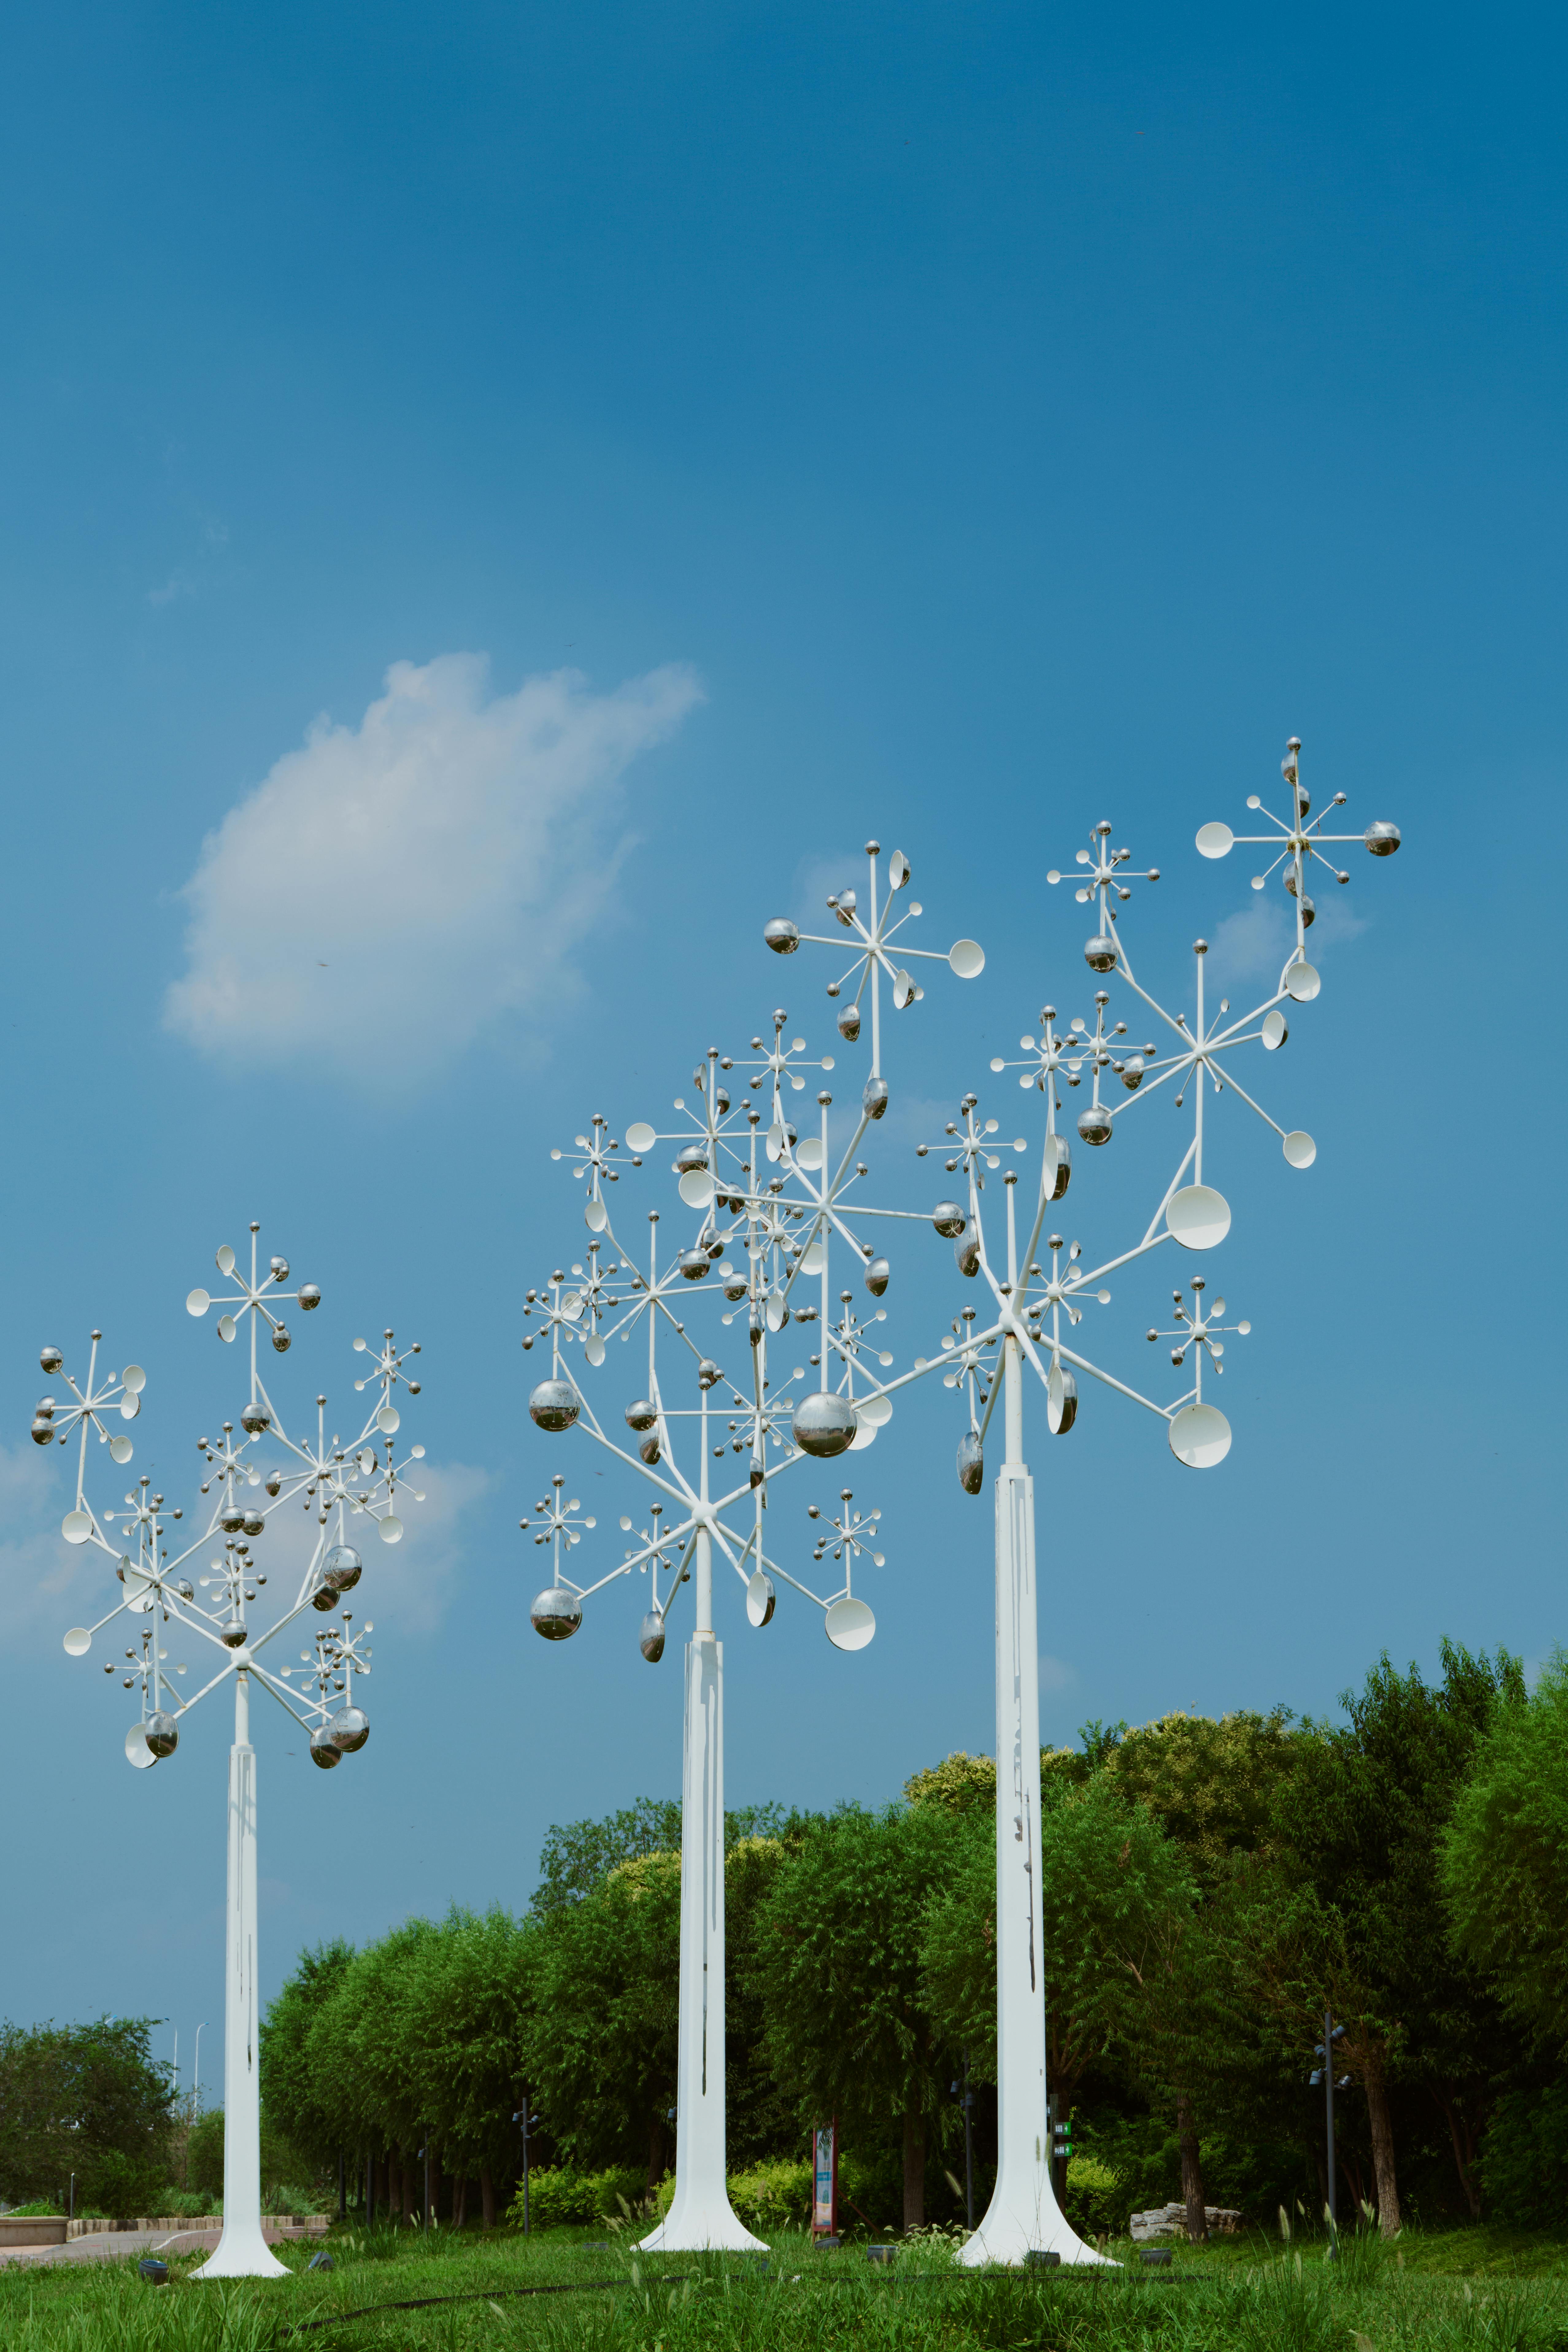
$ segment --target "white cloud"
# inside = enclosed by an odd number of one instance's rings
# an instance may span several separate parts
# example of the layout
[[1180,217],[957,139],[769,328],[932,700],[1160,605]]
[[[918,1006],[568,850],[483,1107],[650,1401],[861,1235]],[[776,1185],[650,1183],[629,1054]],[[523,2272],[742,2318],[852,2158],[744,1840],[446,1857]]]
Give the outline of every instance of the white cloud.
[[1038,1687],[1042,1695],[1055,1694],[1069,1687],[1077,1681],[1076,1670],[1068,1664],[1048,1654],[1041,1653],[1038,1658]]
[[165,1023],[204,1051],[239,1066],[310,1064],[381,1090],[450,1059],[498,1014],[528,1014],[576,985],[568,961],[613,886],[619,853],[605,840],[618,779],[637,753],[668,738],[702,694],[689,668],[669,665],[598,696],[573,671],[530,678],[512,695],[490,695],[485,657],[462,653],[394,666],[357,729],[321,719],[205,841],[197,869],[182,892],[190,909],[186,973],[167,991]]
[[[489,1489],[493,1478],[486,1470],[458,1463],[436,1464],[427,1460],[405,1465],[410,1486],[425,1497],[422,1503],[400,1493],[397,1515],[405,1531],[397,1545],[384,1544],[366,1516],[350,1517],[346,1522],[347,1539],[362,1555],[365,1568],[353,1601],[355,1613],[400,1634],[432,1633],[440,1625],[453,1600],[466,1547],[460,1522],[465,1512]],[[315,1514],[295,1507],[268,1518],[267,1535],[258,1546],[258,1557],[269,1579],[268,1593],[275,1601],[290,1592],[309,1564],[320,1531]]]
[[[1294,908],[1282,891],[1278,898],[1258,894],[1250,904],[1222,920],[1210,943],[1207,965],[1210,982],[1226,983],[1241,980],[1265,980],[1274,984],[1293,950],[1295,932]],[[1307,934],[1307,953],[1312,961],[1321,964],[1326,951],[1357,936],[1367,928],[1367,919],[1357,915],[1342,898],[1314,898],[1315,919]]]
[[13,1636],[37,1638],[46,1649],[58,1644],[67,1627],[85,1612],[89,1622],[112,1605],[108,1563],[99,1548],[68,1546],[59,1534],[60,1518],[73,1505],[75,1446],[62,1451],[37,1449],[30,1442],[15,1447],[0,1446],[0,1522],[6,1531],[0,1540],[0,1591],[6,1598],[8,1625]]

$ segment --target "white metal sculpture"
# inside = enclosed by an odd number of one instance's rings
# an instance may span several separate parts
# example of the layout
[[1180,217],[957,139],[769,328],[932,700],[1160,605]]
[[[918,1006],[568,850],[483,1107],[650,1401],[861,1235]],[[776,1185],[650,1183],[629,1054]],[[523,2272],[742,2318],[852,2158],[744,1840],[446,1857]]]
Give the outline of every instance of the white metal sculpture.
[[[553,1640],[576,1632],[584,1599],[633,1570],[652,1574],[642,1654],[658,1660],[669,1605],[694,1570],[697,1624],[687,1658],[678,2185],[668,2222],[647,2242],[665,2248],[754,2244],[729,2210],[723,2170],[721,1652],[711,1627],[714,1546],[745,1585],[750,1623],[770,1622],[778,1577],[823,1607],[828,1637],[849,1648],[870,1640],[875,1621],[849,1581],[866,1523],[846,1518],[844,1592],[818,1596],[763,1552],[763,1513],[777,1470],[870,1445],[904,1387],[938,1372],[967,1407],[956,1467],[964,1492],[981,1492],[990,1419],[1003,1398],[1003,1457],[995,1485],[999,2166],[994,2195],[962,2259],[1013,2263],[1043,2250],[1077,2263],[1100,2259],[1071,2231],[1052,2194],[1036,1891],[1039,1885],[1037,1629],[1033,1482],[1023,1454],[1026,1370],[1043,1386],[1047,1430],[1065,1436],[1077,1420],[1080,1373],[1163,1421],[1171,1452],[1185,1467],[1215,1467],[1230,1449],[1230,1426],[1204,1389],[1221,1376],[1228,1326],[1200,1276],[1176,1299],[1172,1362],[1192,1383],[1160,1403],[1073,1346],[1088,1307],[1111,1304],[1108,1278],[1167,1244],[1206,1252],[1229,1231],[1229,1203],[1205,1177],[1205,1097],[1231,1089],[1279,1134],[1289,1166],[1310,1168],[1316,1148],[1303,1130],[1280,1128],[1235,1076],[1239,1049],[1279,1050],[1289,1034],[1284,1007],[1311,1002],[1321,984],[1305,954],[1307,865],[1331,839],[1311,827],[1293,740],[1284,765],[1293,815],[1279,830],[1285,882],[1296,899],[1296,940],[1276,989],[1241,1018],[1208,1014],[1202,940],[1196,941],[1194,1012],[1170,1012],[1133,973],[1118,922],[1137,875],[1102,822],[1079,854],[1078,900],[1095,908],[1096,930],[1082,950],[1091,974],[1120,980],[1167,1034],[1135,1051],[1104,987],[1064,1031],[1048,1004],[1013,1067],[1044,1122],[1032,1210],[1018,1213],[1016,1168],[1005,1170],[1003,1232],[986,1232],[984,1181],[1030,1141],[1004,1142],[970,1092],[937,1146],[960,1196],[919,1208],[870,1202],[860,1149],[890,1099],[882,1066],[882,982],[900,1013],[921,1000],[908,966],[918,956],[975,978],[985,959],[967,939],[942,956],[905,945],[910,862],[894,851],[879,887],[880,845],[870,841],[865,910],[851,888],[827,899],[839,935],[809,935],[784,918],[767,923],[763,939],[781,956],[809,943],[848,950],[848,964],[828,985],[842,1038],[855,1044],[869,1014],[870,1065],[847,1143],[830,1149],[826,1088],[816,1132],[795,1132],[784,1089],[805,1089],[804,1040],[754,1038],[748,1091],[732,1109],[728,1079],[735,1062],[712,1049],[692,1077],[698,1099],[682,1129],[626,1129],[634,1166],[659,1142],[678,1146],[672,1171],[697,1231],[664,1266],[636,1267],[611,1229],[607,1191],[626,1165],[602,1117],[576,1141],[575,1174],[586,1183],[587,1262],[528,1297],[552,1346],[552,1373],[530,1397],[533,1419],[549,1432],[578,1427],[666,1491],[671,1523],[642,1530],[617,1569],[584,1585],[563,1565],[581,1526],[557,1500],[535,1537],[554,1546],[555,1582],[533,1605],[534,1626]],[[1132,1108],[1162,1093],[1191,1112],[1191,1132],[1140,1236],[1089,1265],[1079,1243],[1044,1229],[1071,1180],[1071,1138],[1058,1129],[1064,1092],[1088,1086],[1075,1125],[1081,1144],[1102,1149]],[[836,1244],[879,1302],[892,1274],[872,1220],[926,1225],[952,1243],[959,1279],[975,1282],[984,1307],[964,1307],[933,1355],[890,1377],[879,1304],[865,1321],[845,1288],[833,1317],[831,1258]],[[595,1370],[641,1319],[647,1326],[647,1388],[626,1411],[637,1454],[612,1441],[572,1374],[573,1349]],[[687,1333],[679,1309],[716,1265],[719,1286],[751,1342],[751,1379],[732,1382]],[[767,1363],[794,1318],[819,1330],[816,1382],[771,1401]],[[653,1349],[658,1332],[684,1349],[699,1401],[680,1407],[659,1383]],[[748,1457],[748,1486],[711,1496],[709,1463],[731,1452]],[[1396,828],[1379,823],[1360,838],[1380,856],[1399,846]],[[694,1476],[672,1458],[685,1423],[700,1444]],[[1224,828],[1205,826],[1196,845],[1212,858],[1231,845]]]
[[[199,1492],[212,1498],[202,1532],[187,1540],[182,1507],[169,1507],[144,1475],[121,1506],[96,1510],[86,1494],[88,1435],[94,1434],[120,1467],[131,1462],[133,1442],[121,1424],[138,1417],[146,1378],[140,1366],[100,1373],[100,1331],[92,1332],[86,1379],[79,1383],[54,1346],[41,1350],[42,1370],[70,1391],[68,1402],[46,1394],[37,1409],[31,1434],[41,1446],[79,1438],[75,1504],[61,1524],[66,1541],[95,1546],[115,1562],[121,1597],[95,1624],[72,1627],[63,1638],[68,1654],[85,1656],[98,1634],[121,1619],[135,1641],[103,1670],[140,1694],[139,1714],[124,1738],[127,1760],[142,1770],[175,1753],[184,1716],[232,1676],[236,1721],[229,1760],[226,1951],[224,2219],[220,2243],[196,2277],[286,2275],[266,2243],[261,2222],[258,2053],[256,1761],[248,1727],[253,1677],[307,1735],[312,1761],[327,1769],[364,1747],[371,1728],[355,1687],[371,1671],[370,1622],[356,1627],[343,1602],[363,1574],[352,1522],[368,1519],[387,1544],[401,1539],[400,1496],[424,1496],[407,1484],[409,1465],[425,1453],[417,1444],[398,1459],[396,1387],[419,1392],[403,1367],[418,1348],[398,1351],[388,1329],[378,1345],[353,1344],[370,1360],[355,1390],[374,1391],[360,1435],[350,1444],[327,1433],[325,1396],[317,1396],[315,1436],[287,1425],[261,1375],[257,1339],[264,1328],[279,1355],[292,1344],[278,1311],[290,1268],[279,1256],[260,1266],[254,1223],[247,1279],[226,1244],[216,1255],[219,1273],[237,1286],[231,1297],[193,1290],[185,1302],[194,1318],[218,1307],[217,1336],[231,1345],[248,1324],[249,1360],[246,1403],[216,1440],[197,1440],[208,1473]],[[310,1534],[307,1565],[264,1632],[249,1618],[269,1580],[251,1549],[271,1521],[296,1501],[303,1506]],[[187,1697],[180,1695],[187,1662],[168,1663],[169,1629],[216,1652],[216,1671]],[[307,1610],[330,1617],[292,1664],[272,1664],[267,1655]],[[320,1305],[320,1288],[306,1283],[294,1296],[305,1312]]]

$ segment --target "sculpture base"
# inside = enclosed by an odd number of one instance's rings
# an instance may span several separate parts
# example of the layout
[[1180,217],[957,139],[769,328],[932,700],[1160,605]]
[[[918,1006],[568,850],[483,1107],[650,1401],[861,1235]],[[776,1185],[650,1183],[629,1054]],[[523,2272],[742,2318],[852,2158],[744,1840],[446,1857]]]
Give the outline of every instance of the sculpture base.
[[292,2276],[290,2271],[273,2255],[264,2238],[259,2221],[237,2221],[231,2226],[226,2221],[218,2244],[206,2263],[191,2275],[197,2280],[246,2277],[267,2278]]
[[1047,2182],[1043,2182],[1036,2198],[996,2198],[956,2258],[960,2264],[972,2268],[988,2263],[1021,2267],[1030,2252],[1055,2252],[1063,2264],[1121,2266],[1083,2242],[1058,2209]]
[[724,2194],[710,2198],[687,2200],[683,2207],[679,2198],[663,2221],[647,2238],[637,2243],[639,2252],[681,2252],[708,2251],[769,2252],[767,2245],[746,2230],[733,2213]]

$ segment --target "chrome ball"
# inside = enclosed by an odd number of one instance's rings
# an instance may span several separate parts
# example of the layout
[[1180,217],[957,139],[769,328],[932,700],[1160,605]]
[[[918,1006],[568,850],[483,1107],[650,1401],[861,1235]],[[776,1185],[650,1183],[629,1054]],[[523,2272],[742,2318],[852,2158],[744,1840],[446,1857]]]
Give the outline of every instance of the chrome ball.
[[694,1281],[703,1278],[710,1269],[710,1262],[705,1249],[694,1247],[680,1253],[678,1261],[679,1269],[684,1278]]
[[275,1350],[279,1353],[287,1352],[291,1345],[291,1338],[285,1326],[279,1324],[272,1332],[271,1342]]
[[954,1259],[960,1272],[970,1278],[977,1276],[980,1265],[980,1246],[978,1234],[969,1229],[954,1241]]
[[247,1641],[247,1627],[242,1618],[234,1616],[219,1629],[219,1637],[224,1645],[232,1650],[243,1649]]
[[884,1114],[889,1101],[889,1089],[886,1080],[879,1076],[868,1078],[862,1092],[862,1110],[871,1121],[880,1120]]
[[367,1743],[370,1728],[367,1717],[357,1706],[349,1705],[341,1709],[332,1720],[330,1728],[331,1736],[340,1753],[356,1753]]
[[1086,961],[1091,970],[1098,973],[1107,973],[1115,968],[1118,952],[1117,941],[1108,935],[1099,935],[1085,943],[1083,951]]
[[269,1409],[258,1400],[252,1400],[242,1410],[240,1416],[241,1425],[250,1434],[257,1435],[265,1432],[270,1425],[272,1417]]
[[58,1347],[46,1346],[40,1352],[40,1365],[46,1375],[51,1376],[61,1370],[63,1363],[63,1353]]
[[311,1594],[311,1605],[321,1613],[328,1613],[336,1607],[339,1597],[337,1591],[331,1584],[321,1583]]
[[1296,868],[1293,862],[1285,866],[1282,876],[1283,884],[1288,893],[1293,896],[1298,895],[1298,887]]
[[563,1432],[574,1425],[579,1416],[581,1402],[571,1381],[551,1378],[537,1384],[529,1396],[529,1412],[537,1425],[550,1433]]
[[283,1256],[274,1255],[269,1260],[271,1276],[274,1282],[280,1284],[288,1280],[289,1273],[289,1262]]
[[641,1432],[653,1428],[657,1424],[658,1413],[652,1402],[645,1399],[635,1401],[626,1408],[625,1418],[629,1427],[635,1431]]
[[1142,1055],[1133,1055],[1128,1057],[1121,1068],[1121,1082],[1130,1092],[1136,1091],[1141,1085],[1145,1073],[1145,1065]]
[[698,1375],[700,1388],[704,1391],[710,1390],[722,1379],[721,1368],[712,1360],[704,1359],[699,1363]]
[[861,1024],[861,1016],[858,1005],[852,1003],[843,1006],[837,1014],[837,1024],[839,1034],[848,1042],[856,1042],[859,1036]]
[[50,1444],[56,1435],[52,1421],[48,1416],[38,1414],[31,1423],[31,1434],[36,1444],[44,1445]]
[[266,1521],[262,1514],[253,1509],[247,1509],[243,1519],[243,1530],[247,1537],[254,1538],[265,1531]]
[[678,1155],[674,1164],[674,1172],[680,1174],[700,1171],[707,1171],[708,1156],[706,1146],[695,1141],[685,1146]]
[[335,1544],[327,1551],[321,1565],[322,1577],[334,1591],[341,1593],[351,1590],[359,1581],[363,1568],[363,1560],[357,1551],[346,1544]]
[[858,1432],[858,1419],[853,1406],[846,1397],[821,1391],[809,1393],[795,1410],[792,1425],[794,1442],[800,1450],[816,1458],[832,1458],[847,1450]]
[[[1373,856],[1387,856],[1395,853],[1400,846],[1401,835],[1399,827],[1391,822],[1375,821],[1367,826],[1363,838],[1368,851]],[[55,1369],[46,1360],[45,1370]],[[58,1351],[45,1351],[56,1354],[58,1365]]]
[[342,1752],[335,1741],[330,1725],[321,1725],[310,1734],[310,1751],[312,1759],[320,1769],[330,1769],[334,1768],[342,1761]]
[[246,1514],[243,1507],[233,1503],[226,1503],[219,1514],[219,1525],[224,1533],[230,1535],[238,1535],[244,1528]]
[[265,1489],[269,1496],[276,1497],[280,1494],[283,1482],[281,1471],[275,1467],[268,1473],[264,1482]]
[[658,1664],[662,1657],[665,1646],[665,1626],[663,1617],[656,1611],[649,1611],[643,1619],[639,1634],[639,1649],[644,1659],[650,1664]]
[[1315,919],[1315,906],[1310,896],[1302,894],[1299,899],[1303,929],[1310,927]]
[[734,1274],[723,1283],[723,1296],[733,1304],[746,1297],[749,1286],[748,1277],[743,1274]]
[[304,1284],[297,1294],[298,1303],[303,1311],[312,1311],[321,1302],[321,1294],[320,1287],[313,1284]]
[[932,1213],[932,1221],[935,1231],[943,1237],[955,1238],[962,1234],[967,1222],[966,1214],[959,1204],[947,1201],[938,1202]]
[[798,948],[800,938],[798,928],[794,922],[786,919],[775,919],[766,923],[763,932],[764,942],[771,950],[782,955],[792,954]]
[[977,1495],[982,1491],[984,1480],[984,1456],[982,1441],[978,1431],[970,1430],[961,1438],[957,1451],[957,1475],[963,1491],[971,1496]]
[[582,1622],[581,1602],[576,1593],[568,1588],[557,1585],[543,1591],[535,1599],[530,1612],[532,1627],[543,1638],[552,1641],[565,1640],[576,1633]]
[[1109,1108],[1099,1104],[1089,1104],[1079,1113],[1077,1122],[1078,1131],[1084,1141],[1096,1146],[1102,1145],[1110,1139],[1112,1130],[1112,1119]]
[[178,1728],[174,1717],[165,1712],[154,1712],[144,1721],[143,1731],[147,1745],[154,1757],[162,1759],[173,1754],[178,1746]]
[[879,1256],[872,1259],[867,1265],[865,1278],[867,1287],[873,1297],[879,1297],[886,1294],[890,1276],[889,1261],[884,1257]]
[[639,1457],[645,1465],[650,1467],[657,1465],[660,1458],[660,1445],[658,1434],[654,1432],[641,1441],[638,1447]]

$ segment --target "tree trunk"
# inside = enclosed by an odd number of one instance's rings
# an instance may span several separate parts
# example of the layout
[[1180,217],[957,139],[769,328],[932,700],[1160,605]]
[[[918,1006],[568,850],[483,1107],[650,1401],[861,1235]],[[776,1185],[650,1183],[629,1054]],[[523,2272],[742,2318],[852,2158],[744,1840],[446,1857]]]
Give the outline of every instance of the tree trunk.
[[1470,2210],[1472,2221],[1479,2221],[1481,2213],[1481,2198],[1475,2169],[1478,2150],[1476,2135],[1468,2117],[1445,2087],[1433,2094],[1447,2122],[1457,2170]]
[[1374,2056],[1367,2067],[1364,2082],[1372,2144],[1380,2233],[1385,2238],[1394,2238],[1401,2229],[1394,2138],[1386,2090],[1380,2056]]
[[1176,2114],[1186,2232],[1190,2243],[1206,2242],[1208,2236],[1199,2139],[1191,2095],[1184,2092],[1177,2095]]
[[479,2177],[481,2198],[481,2216],[483,2228],[488,2231],[494,2227],[496,2215],[494,2183],[489,2167],[487,2163],[481,2166]]
[[924,2194],[925,2137],[923,2115],[920,2109],[912,2107],[906,2111],[903,2125],[903,2227],[906,2231],[924,2226]]
[[461,2231],[465,2223],[468,2177],[465,2170],[458,2173],[454,2177],[452,2208],[452,2225],[455,2231]]

